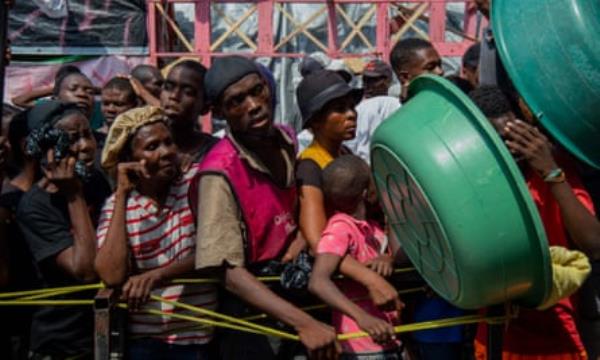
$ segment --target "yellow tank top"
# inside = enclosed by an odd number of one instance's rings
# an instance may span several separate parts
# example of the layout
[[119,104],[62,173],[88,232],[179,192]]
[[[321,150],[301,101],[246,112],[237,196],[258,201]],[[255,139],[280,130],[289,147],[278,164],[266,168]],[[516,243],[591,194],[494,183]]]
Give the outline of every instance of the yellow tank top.
[[332,155],[323,147],[317,142],[313,140],[313,142],[300,154],[299,158],[300,160],[309,159],[314,161],[318,164],[321,169],[323,169],[334,159]]

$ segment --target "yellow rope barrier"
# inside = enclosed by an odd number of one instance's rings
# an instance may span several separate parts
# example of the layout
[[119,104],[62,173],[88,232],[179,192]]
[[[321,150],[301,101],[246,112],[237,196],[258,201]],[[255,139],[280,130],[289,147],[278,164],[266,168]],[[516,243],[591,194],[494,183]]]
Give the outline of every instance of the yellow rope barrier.
[[[425,287],[419,287],[415,288],[407,289],[397,291],[398,295],[403,295],[423,291],[427,288]],[[306,311],[310,311],[328,308],[329,306],[325,304],[316,305],[308,306],[300,308],[301,310]],[[264,314],[259,314],[243,318],[243,320],[250,321],[263,319],[268,317],[268,315],[263,313]],[[359,301],[364,300],[369,298],[367,297],[363,298],[356,298],[350,299],[353,301]]]
[[[150,309],[141,311],[143,312],[154,315],[172,317],[177,319],[186,320],[192,322],[215,327],[219,327],[226,328],[234,330],[243,331],[257,334],[264,335],[264,333],[258,330],[253,329],[241,326],[223,322],[221,322],[203,318],[199,318],[183,314],[170,313],[158,310]],[[128,309],[128,306],[125,304],[118,304],[119,308]]]
[[[180,314],[170,313],[158,310],[144,310],[144,312],[156,315],[173,317],[207,326],[225,327],[230,329],[278,337],[291,340],[299,340],[298,336],[293,334],[250,322],[251,321],[266,318],[267,314],[260,314],[240,319],[229,316],[205,309],[152,295],[151,299],[213,318],[223,320],[219,321]],[[56,300],[51,300],[47,298],[89,290],[95,290],[105,288],[102,283],[91,284],[2,293],[0,293],[0,306],[90,306],[94,304],[94,300],[70,300],[66,299]],[[415,324],[402,325],[395,328],[396,332],[405,332],[486,321],[505,321],[507,317],[486,318],[479,316],[469,316],[457,318],[433,321]],[[177,279],[172,281],[173,284],[184,284],[215,283],[220,280],[213,278],[205,278],[201,279]],[[369,335],[365,333],[359,332],[351,334],[341,334],[338,339],[345,340]],[[267,282],[280,281],[280,276],[259,277],[260,281]],[[400,290],[399,295],[422,291],[424,287]],[[326,304],[304,307],[303,310],[308,311],[326,308]],[[394,273],[402,273],[414,271],[414,268],[395,269]],[[127,304],[117,304],[122,308],[127,308]]]
[[276,336],[292,340],[297,339],[297,336],[268,327],[256,324],[240,319],[222,314],[206,309],[162,298],[151,294],[151,299],[180,308],[204,315],[223,320],[246,327],[261,331],[268,335]]
[[[56,295],[48,295],[55,292],[57,295],[78,292],[88,290],[95,290],[104,288],[103,283],[94,283],[96,284],[91,284],[40,289],[21,291],[0,293],[0,299],[19,298],[26,300],[55,296]],[[170,282],[173,284],[197,284],[218,283],[221,281],[216,278],[202,278],[198,279],[190,278],[182,278],[180,279],[175,279]],[[260,281],[265,282],[274,282],[280,280],[280,276],[265,276],[256,278]],[[415,271],[415,268],[409,267],[411,268],[403,268],[395,269],[394,274],[406,273]],[[338,279],[344,278],[340,275],[334,278]]]
[[[221,281],[216,278],[204,278],[200,279],[188,278],[181,279],[176,279],[171,282],[174,284],[201,284],[214,283],[218,283]],[[280,281],[280,276],[263,276],[261,277],[257,277],[258,280],[262,282],[275,282]],[[393,273],[396,274],[406,273],[416,271],[416,269],[412,267],[407,268],[401,268],[395,269]],[[333,278],[336,279],[340,279],[344,276],[339,275]]]
[[[151,296],[152,300],[157,301],[223,321],[219,321],[182,314],[171,313],[153,309],[143,310],[143,312],[154,315],[171,317],[184,320],[206,326],[218,327],[293,340],[298,341],[299,336],[247,321],[267,316],[263,314],[257,315],[243,319],[236,318],[198,307],[169,300],[156,296]],[[393,329],[397,333],[402,333],[425,330],[484,322],[491,324],[503,323],[514,317],[514,313],[507,312],[505,316],[486,317],[479,315],[471,315],[397,326]],[[0,306],[70,306],[81,305],[90,306],[94,304],[94,300],[58,300],[36,299],[41,293],[27,298],[4,300],[0,300]],[[54,294],[70,292],[74,292],[73,288],[77,288],[76,292],[98,288],[101,284],[84,286],[59,288],[53,289]],[[366,332],[338,334],[338,340],[342,341],[369,336]],[[420,291],[424,288],[414,288],[399,291],[399,294]],[[303,308],[307,311],[324,307],[326,305],[316,305]],[[120,302],[117,306],[127,309],[127,305]],[[54,295],[47,293],[48,297]],[[31,295],[31,292],[24,292]]]
[[89,305],[93,305],[95,300],[22,300],[16,299],[18,300],[0,300],[0,306],[62,306],[68,306]]
[[[202,325],[194,325],[192,326],[179,328],[169,333],[172,334],[176,334],[182,332],[186,332],[205,329],[208,326]],[[242,318],[241,320],[250,321],[260,320],[268,318],[268,314],[263,313]],[[329,306],[325,304],[320,304],[318,305],[313,305],[299,308],[304,311],[310,311],[328,308]],[[426,287],[418,287],[416,288],[406,289],[398,291],[399,296],[400,295],[424,291]],[[358,298],[350,300],[355,301],[366,299],[364,298]],[[164,333],[157,333],[156,335],[162,334]]]
[[[410,324],[402,325],[394,327],[394,333],[403,333],[424,330],[428,330],[459,325],[473,324],[474,323],[485,322],[489,324],[496,324],[503,323],[511,318],[512,315],[499,316],[493,317],[486,317],[479,315],[470,315],[468,316],[456,317]],[[342,341],[369,336],[366,332],[356,332],[354,333],[348,333],[339,335],[338,340]]]
[[89,291],[97,289],[97,285],[92,286],[88,288],[81,288],[73,290],[74,289],[54,290],[44,293],[30,296],[20,297],[15,300],[35,300],[46,299],[52,297],[63,295],[71,294],[84,291]]
[[100,283],[95,283],[97,284],[92,284],[72,286],[61,287],[51,288],[46,288],[33,290],[21,291],[14,292],[0,293],[0,299],[20,297],[36,295],[52,292],[64,291],[73,292],[88,290],[100,289],[104,287],[104,285]]
[[[446,327],[484,322],[491,324],[498,324],[503,323],[510,319],[515,314],[508,314],[504,316],[486,317],[479,315],[471,315],[424,322],[397,326],[394,329],[395,333],[403,333],[423,330],[436,329]],[[234,329],[234,330],[245,331],[263,335],[267,335],[292,340],[299,341],[299,336],[268,328],[271,331],[261,331],[257,329],[249,328],[228,323],[195,317],[187,315],[168,313],[156,310],[144,310],[148,313],[176,318],[206,325]],[[338,334],[337,339],[343,341],[370,336],[365,332],[357,332],[353,333]],[[215,313],[220,316],[227,317],[221,314]],[[251,323],[246,323],[250,325],[256,325]],[[229,318],[239,321],[239,319]]]

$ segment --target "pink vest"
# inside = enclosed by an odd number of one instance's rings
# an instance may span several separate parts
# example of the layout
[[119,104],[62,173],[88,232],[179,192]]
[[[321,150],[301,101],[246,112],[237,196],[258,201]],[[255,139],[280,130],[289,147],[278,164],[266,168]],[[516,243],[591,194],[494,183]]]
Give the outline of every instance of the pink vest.
[[190,203],[194,213],[197,213],[198,191],[200,176],[207,174],[216,174],[223,175],[229,184],[240,208],[243,219],[246,226],[245,233],[246,261],[248,265],[275,259],[282,255],[292,240],[296,229],[296,223],[294,213],[296,202],[296,189],[295,184],[286,188],[280,188],[272,182],[268,175],[254,169],[241,159],[236,147],[229,138],[225,137],[214,146],[206,155],[199,165],[198,173],[190,186]]

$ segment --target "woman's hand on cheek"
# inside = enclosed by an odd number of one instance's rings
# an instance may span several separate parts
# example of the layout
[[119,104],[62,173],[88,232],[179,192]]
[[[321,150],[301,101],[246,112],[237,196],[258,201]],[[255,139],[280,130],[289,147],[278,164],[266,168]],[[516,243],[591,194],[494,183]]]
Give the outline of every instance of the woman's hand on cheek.
[[119,163],[117,167],[117,191],[130,192],[135,186],[136,182],[141,178],[149,179],[150,175],[146,166],[146,160],[142,160],[138,162],[133,162]]
[[58,188],[58,191],[66,195],[73,194],[81,190],[81,182],[78,178],[75,173],[76,158],[69,156],[59,160],[55,159],[55,154],[53,148],[47,151],[47,164],[43,169],[45,177]]

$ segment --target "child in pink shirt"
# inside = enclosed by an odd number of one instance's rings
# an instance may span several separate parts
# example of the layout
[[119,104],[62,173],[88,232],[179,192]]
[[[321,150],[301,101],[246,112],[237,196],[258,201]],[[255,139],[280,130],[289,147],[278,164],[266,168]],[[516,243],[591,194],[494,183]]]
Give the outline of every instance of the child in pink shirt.
[[[317,247],[317,255],[309,287],[312,292],[333,308],[333,324],[338,333],[351,333],[361,331],[367,332],[370,336],[350,340],[342,342],[342,359],[373,360],[384,360],[401,359],[399,342],[395,336],[393,326],[398,324],[399,312],[403,304],[397,299],[393,311],[384,311],[375,306],[366,287],[369,283],[387,281],[366,265],[387,252],[387,242],[383,231],[374,223],[365,220],[365,199],[367,195],[370,179],[369,167],[362,159],[353,155],[344,155],[337,158],[323,170],[323,190],[327,207],[334,214],[329,220]],[[365,266],[359,282],[345,278],[336,285],[331,279],[345,255],[350,256]]]

